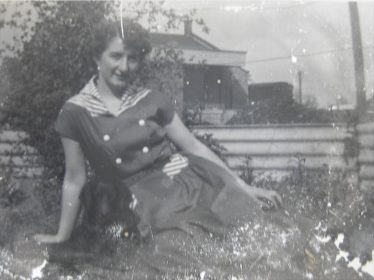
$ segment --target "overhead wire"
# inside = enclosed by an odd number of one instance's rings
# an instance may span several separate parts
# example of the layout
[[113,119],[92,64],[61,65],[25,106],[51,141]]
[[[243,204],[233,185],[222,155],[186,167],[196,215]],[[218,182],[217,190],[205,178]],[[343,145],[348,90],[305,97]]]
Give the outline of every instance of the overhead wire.
[[[287,6],[274,6],[266,7],[262,6],[258,8],[253,8],[256,7],[252,4],[253,9],[251,10],[255,11],[259,11],[278,10],[284,10],[296,8],[300,8],[318,3],[321,3],[317,1],[313,1],[315,2],[308,2],[300,4],[291,5]],[[249,6],[247,1],[246,3],[247,4],[246,6],[236,5],[234,4],[230,6],[230,5],[215,7],[201,7],[197,10],[217,10],[230,11],[230,7],[244,7],[244,10],[248,10],[248,8],[250,5]],[[226,9],[224,8],[227,7]]]
[[[231,66],[237,64],[243,63],[249,64],[262,63],[275,61],[282,60],[288,60],[293,58],[294,57],[299,58],[316,56],[340,52],[349,51],[353,49],[353,47],[348,47],[344,48],[341,48],[337,49],[327,50],[311,53],[300,54],[296,54],[266,58],[261,59],[249,60],[226,60],[226,63],[222,65],[229,65]],[[374,45],[368,45],[362,48],[363,49],[368,49],[373,48],[374,50]],[[224,50],[219,50],[216,52],[223,51],[224,53]]]
[[[289,59],[293,57],[297,57],[297,58],[317,56],[327,54],[341,52],[345,51],[349,51],[353,49],[353,47],[345,47],[347,48],[342,48],[327,50],[316,52],[312,53],[298,54],[283,56],[274,57],[261,59],[253,60],[247,60],[244,62],[249,63],[257,63],[273,61],[280,60]],[[363,49],[365,49],[374,48],[374,45],[370,45],[363,47]]]
[[[209,7],[199,6],[201,7],[195,9],[198,11],[203,10],[218,10],[230,12],[231,11],[235,12],[237,10],[235,9],[230,9],[236,7],[243,9],[241,10],[251,10],[255,12],[261,11],[276,10],[284,10],[296,8],[300,8],[311,5],[319,3],[323,3],[319,1],[307,2],[300,4],[291,5],[287,6],[274,6],[266,7],[260,6],[262,7],[255,8],[255,5],[247,1],[243,1],[246,5],[225,4],[221,4],[213,7],[213,6]],[[172,9],[179,10],[188,10],[192,9],[190,7],[186,7],[184,8],[180,6],[177,7]],[[178,2],[183,2],[190,3],[190,1],[180,1]],[[135,10],[128,10],[129,12],[133,12]],[[249,9],[250,5],[253,9]],[[203,2],[200,0],[198,1],[195,2]],[[213,1],[209,1],[210,3]],[[218,0],[217,3],[219,3]]]
[[122,39],[124,39],[124,35],[123,20],[123,0],[120,0],[120,15],[121,27],[121,31]]

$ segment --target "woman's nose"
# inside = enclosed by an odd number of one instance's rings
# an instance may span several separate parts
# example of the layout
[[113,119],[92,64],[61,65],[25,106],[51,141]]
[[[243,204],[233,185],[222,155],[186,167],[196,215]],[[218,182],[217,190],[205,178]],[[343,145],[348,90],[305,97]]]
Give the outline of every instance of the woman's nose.
[[125,57],[121,59],[119,65],[119,67],[118,67],[121,72],[127,72],[128,70],[128,61],[126,57]]

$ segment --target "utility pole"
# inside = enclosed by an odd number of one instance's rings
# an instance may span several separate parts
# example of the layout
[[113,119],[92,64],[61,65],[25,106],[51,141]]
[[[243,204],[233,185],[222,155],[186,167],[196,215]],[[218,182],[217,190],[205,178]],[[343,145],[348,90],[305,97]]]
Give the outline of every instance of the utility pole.
[[365,111],[366,96],[365,95],[365,85],[364,66],[362,44],[359,17],[357,2],[349,2],[349,9],[351,25],[352,41],[353,52],[354,60],[355,80],[356,92],[356,109],[359,119]]
[[302,104],[302,73],[303,75],[302,71],[299,70],[297,73],[298,77],[299,89],[299,104]]

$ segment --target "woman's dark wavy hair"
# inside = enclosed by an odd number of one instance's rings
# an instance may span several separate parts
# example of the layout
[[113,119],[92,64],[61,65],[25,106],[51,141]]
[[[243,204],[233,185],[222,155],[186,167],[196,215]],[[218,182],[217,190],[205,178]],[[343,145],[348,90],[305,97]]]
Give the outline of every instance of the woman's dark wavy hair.
[[106,19],[102,19],[96,24],[94,26],[92,30],[92,54],[94,58],[99,58],[108,46],[109,42],[116,37],[122,38],[125,45],[139,52],[140,59],[143,60],[144,58],[152,49],[149,39],[149,32],[146,30],[139,24],[130,19],[123,19],[123,37],[122,34],[121,22],[116,20]]

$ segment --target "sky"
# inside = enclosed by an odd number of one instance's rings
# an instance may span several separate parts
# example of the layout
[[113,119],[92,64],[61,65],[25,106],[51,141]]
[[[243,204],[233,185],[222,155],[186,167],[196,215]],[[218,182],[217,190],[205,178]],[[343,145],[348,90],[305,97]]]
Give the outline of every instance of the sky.
[[[295,91],[298,91],[298,71],[302,71],[302,90],[304,99],[315,97],[320,107],[325,107],[331,104],[335,104],[338,98],[346,98],[351,105],[355,103],[355,94],[354,73],[351,31],[348,2],[344,1],[254,1],[232,0],[228,1],[220,0],[168,0],[165,4],[182,12],[190,8],[196,8],[199,16],[203,18],[211,30],[209,34],[202,33],[196,25],[193,29],[195,33],[222,49],[247,51],[245,69],[249,71],[252,83],[285,81],[294,85]],[[366,84],[366,94],[368,98],[374,95],[374,1],[358,1],[362,42],[364,50]]]
[[[272,82],[283,81],[291,83],[294,87],[295,92],[298,92],[298,72],[302,72],[302,86],[303,100],[315,99],[320,107],[325,108],[336,103],[338,99],[346,99],[350,104],[355,104],[355,91],[353,58],[350,19],[347,1],[315,1],[235,0],[165,0],[165,6],[174,9],[181,14],[195,8],[199,17],[203,18],[210,30],[209,34],[203,33],[197,25],[192,26],[194,33],[221,49],[247,51],[245,68],[250,74],[250,83]],[[370,99],[374,94],[374,0],[372,1],[358,1],[362,41],[364,55],[366,86],[366,96]],[[0,40],[11,35],[0,31]],[[181,33],[183,30],[177,30],[173,33]]]

